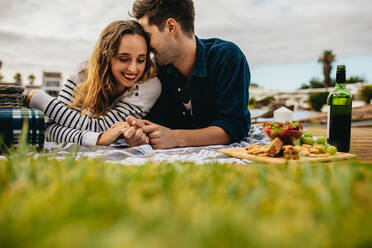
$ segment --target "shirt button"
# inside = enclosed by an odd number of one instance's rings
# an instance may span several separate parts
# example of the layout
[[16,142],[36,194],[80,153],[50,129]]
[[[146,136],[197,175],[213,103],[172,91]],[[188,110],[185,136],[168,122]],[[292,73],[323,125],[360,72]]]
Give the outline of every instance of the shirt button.
[[180,92],[181,92],[181,88],[178,88],[177,91]]
[[182,112],[182,115],[185,116],[186,116],[186,112]]

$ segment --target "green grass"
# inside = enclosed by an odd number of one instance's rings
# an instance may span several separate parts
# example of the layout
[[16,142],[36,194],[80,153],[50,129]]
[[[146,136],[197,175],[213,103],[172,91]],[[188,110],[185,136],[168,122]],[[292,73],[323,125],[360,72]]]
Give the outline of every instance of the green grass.
[[28,156],[24,147],[15,152],[11,152],[5,160],[0,160],[0,247],[173,247],[372,247],[372,165],[355,162],[340,162],[336,164],[318,165],[277,166],[258,164],[243,166],[213,163],[204,165],[177,163],[147,164],[129,167],[98,160],[75,160],[73,154],[63,160],[57,160],[52,155]]

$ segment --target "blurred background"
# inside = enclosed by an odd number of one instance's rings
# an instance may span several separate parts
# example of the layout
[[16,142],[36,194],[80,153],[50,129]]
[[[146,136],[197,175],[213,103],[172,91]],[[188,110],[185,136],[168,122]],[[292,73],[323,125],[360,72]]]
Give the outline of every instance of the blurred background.
[[[207,1],[195,0],[196,18],[195,22],[196,34],[201,38],[216,37],[235,42],[242,50],[246,56],[250,66],[252,75],[252,83],[262,88],[283,91],[293,91],[307,84],[312,80],[323,81],[323,65],[317,61],[327,49],[334,55],[331,77],[335,77],[335,64],[347,64],[347,76],[354,76],[366,82],[372,82],[372,1],[368,0],[239,0],[221,0]],[[81,62],[87,60],[102,29],[111,21],[129,18],[128,12],[131,8],[133,0],[101,0],[53,0],[49,1],[29,0],[0,0],[0,53],[2,81],[13,82],[18,72],[24,85],[31,81],[36,85],[42,84],[43,72],[58,72],[63,80],[69,75],[77,71]]]

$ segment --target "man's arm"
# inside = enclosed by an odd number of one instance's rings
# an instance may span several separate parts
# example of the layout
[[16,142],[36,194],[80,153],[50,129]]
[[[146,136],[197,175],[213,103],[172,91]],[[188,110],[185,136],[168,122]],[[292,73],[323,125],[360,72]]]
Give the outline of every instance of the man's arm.
[[133,117],[128,117],[127,121],[130,125],[134,125],[141,128],[145,134],[149,137],[150,141],[149,143],[156,149],[162,149],[178,147],[196,146],[200,146],[220,144],[227,144],[230,142],[230,138],[224,129],[217,126],[212,126],[200,129],[188,130],[183,130],[179,129],[173,130],[169,128],[153,123],[147,120],[140,120]]
[[218,126],[224,129],[229,134],[231,142],[238,142],[247,135],[250,127],[250,116],[248,106],[250,76],[249,67],[244,55],[235,46],[235,49],[231,49],[234,56],[226,56],[217,61],[219,61],[218,71],[216,70],[214,75],[216,83],[217,96],[216,101],[216,118],[210,124],[210,126]]
[[215,145],[220,144],[222,145],[230,143],[230,137],[225,130],[220,127],[216,126],[210,126],[205,128],[200,129],[188,130],[173,130],[176,137],[179,137],[179,142],[180,142],[178,147],[193,146],[198,146]]

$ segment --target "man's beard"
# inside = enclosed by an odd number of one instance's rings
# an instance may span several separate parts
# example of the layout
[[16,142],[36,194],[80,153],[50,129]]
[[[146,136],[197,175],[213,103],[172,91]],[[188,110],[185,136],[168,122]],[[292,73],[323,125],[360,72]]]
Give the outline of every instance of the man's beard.
[[180,57],[180,53],[174,46],[167,44],[169,45],[164,46],[161,52],[156,54],[158,56],[155,56],[155,60],[158,65],[167,65],[173,63],[174,63],[175,60]]

